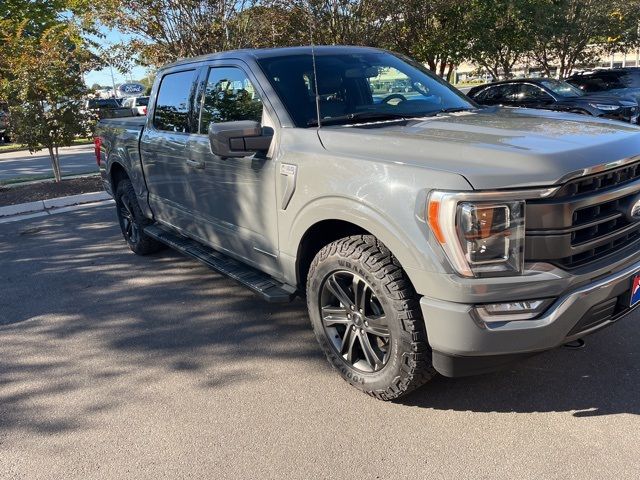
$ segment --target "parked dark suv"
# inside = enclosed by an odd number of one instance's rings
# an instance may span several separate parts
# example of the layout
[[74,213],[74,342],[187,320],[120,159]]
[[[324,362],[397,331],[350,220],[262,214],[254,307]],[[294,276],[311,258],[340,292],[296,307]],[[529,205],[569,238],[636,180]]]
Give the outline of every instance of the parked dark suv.
[[640,68],[615,68],[617,69],[600,70],[592,72],[575,74],[567,78],[567,82],[573,85],[588,94],[597,93],[605,93],[620,96],[633,97],[640,102]]
[[492,105],[544,109],[584,114],[634,123],[638,122],[639,109],[637,100],[608,94],[588,94],[577,88],[565,82],[547,78],[537,78],[535,79],[520,79],[508,80],[475,87],[468,92],[468,96],[482,105]]

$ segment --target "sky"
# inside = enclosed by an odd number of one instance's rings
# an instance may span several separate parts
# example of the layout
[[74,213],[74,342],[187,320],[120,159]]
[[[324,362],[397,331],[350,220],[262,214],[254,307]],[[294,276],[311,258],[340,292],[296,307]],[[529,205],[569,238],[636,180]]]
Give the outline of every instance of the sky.
[[[111,70],[108,66],[99,71],[95,70],[90,72],[85,75],[85,83],[90,87],[95,83],[105,86],[112,86]],[[139,80],[147,74],[147,69],[137,66],[125,75],[118,72],[114,67],[113,72],[114,79],[116,84],[123,83],[133,80]],[[107,50],[109,46],[126,40],[128,38],[115,30],[110,30],[102,27],[101,31],[107,36],[99,41]]]

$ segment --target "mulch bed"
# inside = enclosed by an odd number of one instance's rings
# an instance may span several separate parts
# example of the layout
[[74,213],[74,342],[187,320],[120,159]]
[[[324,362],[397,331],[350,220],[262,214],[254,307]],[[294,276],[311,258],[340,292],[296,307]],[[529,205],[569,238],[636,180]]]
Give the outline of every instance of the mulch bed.
[[5,206],[35,201],[67,196],[72,195],[102,191],[103,187],[100,177],[98,175],[71,179],[64,179],[58,183],[51,181],[47,181],[26,185],[0,186],[0,206]]

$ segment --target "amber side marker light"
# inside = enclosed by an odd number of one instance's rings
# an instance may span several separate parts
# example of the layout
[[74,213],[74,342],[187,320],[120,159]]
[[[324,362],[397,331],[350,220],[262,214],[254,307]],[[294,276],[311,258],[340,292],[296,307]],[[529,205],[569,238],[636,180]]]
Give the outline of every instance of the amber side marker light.
[[428,203],[428,223],[431,229],[439,243],[444,244],[446,243],[446,241],[439,222],[440,206],[440,202],[435,200],[430,200]]

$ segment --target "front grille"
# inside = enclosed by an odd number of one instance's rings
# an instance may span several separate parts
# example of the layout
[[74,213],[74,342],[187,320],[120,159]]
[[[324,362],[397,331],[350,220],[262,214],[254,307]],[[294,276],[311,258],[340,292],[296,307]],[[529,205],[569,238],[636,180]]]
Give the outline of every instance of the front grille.
[[573,197],[589,193],[595,193],[613,187],[621,186],[627,183],[640,178],[640,162],[632,164],[610,170],[583,178],[579,178],[571,181],[562,186],[560,190],[556,193],[556,198],[564,198]]
[[561,187],[552,199],[528,202],[527,207],[527,224],[526,255],[528,261],[547,261],[567,269],[577,268],[601,259],[633,245],[640,245],[640,221],[631,219],[627,214],[632,205],[640,198],[640,161],[635,163],[571,181]]

